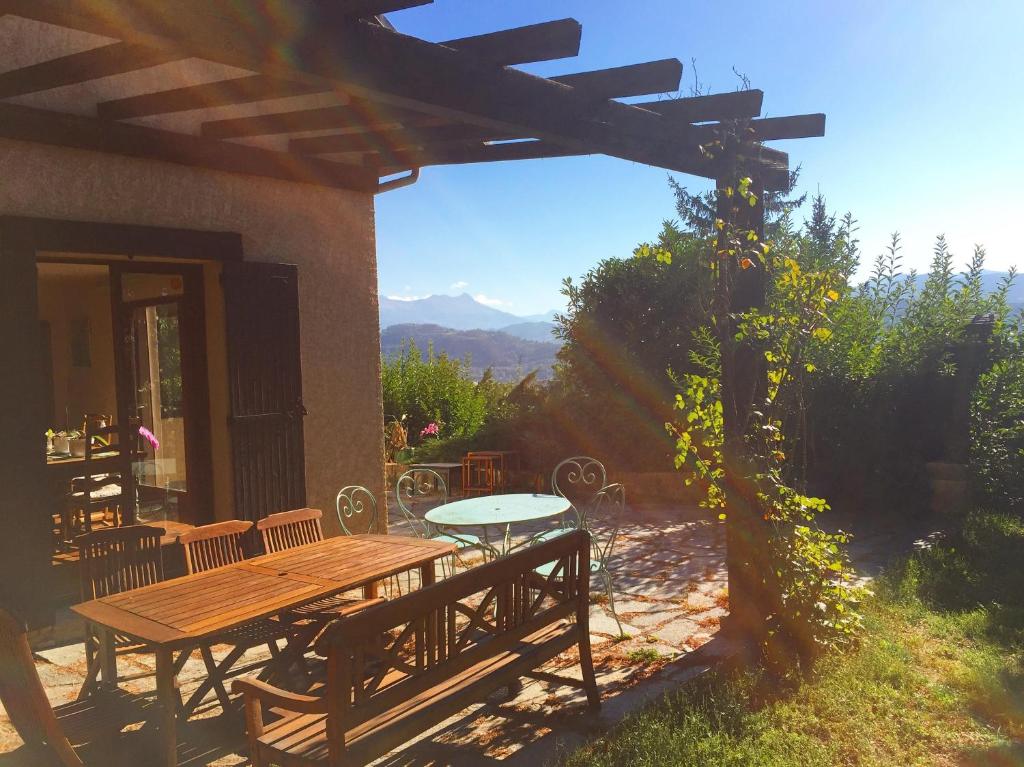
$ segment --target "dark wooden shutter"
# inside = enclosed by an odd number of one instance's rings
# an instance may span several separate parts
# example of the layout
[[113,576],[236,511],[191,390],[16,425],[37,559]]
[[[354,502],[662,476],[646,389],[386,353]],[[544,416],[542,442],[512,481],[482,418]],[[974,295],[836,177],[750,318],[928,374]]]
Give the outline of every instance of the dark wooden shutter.
[[230,428],[234,466],[235,516],[241,519],[258,520],[274,512],[305,507],[305,490],[300,351],[297,269],[290,265],[244,262],[224,263],[223,278],[226,318],[230,408]]
[[0,402],[3,437],[0,443],[0,522],[4,533],[0,537],[0,605],[21,615],[34,626],[51,622],[54,597],[51,581],[50,555],[53,542],[51,513],[61,510],[61,501],[45,472],[45,443],[47,394],[37,298],[37,267],[31,233],[25,228],[0,218]]

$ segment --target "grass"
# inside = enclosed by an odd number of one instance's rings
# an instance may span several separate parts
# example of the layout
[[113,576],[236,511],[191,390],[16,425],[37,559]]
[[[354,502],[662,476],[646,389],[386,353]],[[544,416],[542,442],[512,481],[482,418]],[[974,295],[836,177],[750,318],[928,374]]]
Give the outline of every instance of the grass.
[[626,657],[629,662],[636,664],[647,664],[656,662],[662,658],[661,654],[655,648],[638,648],[627,653]]
[[896,765],[1000,767],[1024,764],[1024,523],[1014,517],[976,514],[951,539],[900,564],[876,584],[877,595],[865,605],[865,630],[858,647],[823,658],[810,678],[779,683],[752,672],[708,677],[634,716],[604,738],[564,758],[565,767],[596,767],[626,764],[636,767],[703,765],[778,767],[796,765],[811,767]]

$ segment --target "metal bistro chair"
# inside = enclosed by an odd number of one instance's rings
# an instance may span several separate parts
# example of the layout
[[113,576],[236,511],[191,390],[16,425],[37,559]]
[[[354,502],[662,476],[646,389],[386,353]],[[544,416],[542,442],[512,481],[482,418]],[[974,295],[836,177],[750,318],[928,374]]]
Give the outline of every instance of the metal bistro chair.
[[551,476],[552,493],[567,499],[572,505],[568,516],[563,514],[560,527],[540,533],[534,537],[534,543],[547,540],[577,528],[586,528],[585,519],[607,483],[607,474],[604,465],[596,459],[584,456],[576,456],[562,461],[554,469]]
[[[616,483],[602,488],[595,496],[589,508],[588,513],[581,517],[581,527],[591,534],[591,550],[590,573],[600,578],[607,596],[609,607],[622,635],[622,626],[615,609],[613,589],[613,579],[609,568],[609,564],[625,510],[625,490],[622,484]],[[537,568],[536,572],[545,577],[550,575],[558,563],[549,563]]]
[[456,553],[442,561],[442,570],[445,576],[449,574],[445,569],[445,560],[449,563],[451,574],[455,573],[455,562],[460,559],[460,554],[474,548],[482,552],[486,560],[488,548],[478,536],[466,533],[450,534],[441,532],[428,522],[414,513],[413,508],[414,503],[435,499],[440,501],[437,505],[447,504],[448,498],[446,484],[440,474],[430,469],[421,468],[409,470],[400,476],[396,484],[396,498],[400,512],[416,536],[426,539],[451,543],[456,546]]
[[[339,525],[344,535],[355,535],[355,519],[364,517],[366,532],[371,533],[376,532],[378,525],[378,504],[376,496],[367,487],[356,485],[350,485],[342,488],[336,495],[336,512]],[[398,575],[390,577],[385,583],[389,598],[402,593]],[[409,585],[411,590],[411,575],[408,575]]]

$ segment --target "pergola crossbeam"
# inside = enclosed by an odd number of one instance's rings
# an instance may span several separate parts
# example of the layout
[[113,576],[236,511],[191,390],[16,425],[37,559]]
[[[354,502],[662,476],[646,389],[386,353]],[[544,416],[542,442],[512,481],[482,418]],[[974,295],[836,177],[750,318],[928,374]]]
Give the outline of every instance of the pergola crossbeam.
[[493,65],[504,66],[574,57],[578,55],[582,33],[582,25],[576,19],[562,19],[441,42],[440,45],[460,51],[479,60]]
[[0,73],[0,100],[70,85],[156,66],[185,58],[185,55],[152,48],[148,46],[122,42],[117,42],[17,69]]
[[683,65],[678,59],[666,59],[656,61],[565,75],[549,78],[556,82],[573,87],[577,91],[599,101],[606,99],[645,95],[673,91],[677,89],[681,78]]
[[155,160],[216,170],[367,192],[376,191],[378,175],[363,168],[315,158],[310,158],[227,142],[222,142],[138,125],[107,122],[77,115],[57,113],[14,104],[0,104],[0,137],[4,138]]
[[[120,119],[226,104],[268,100],[294,95],[332,92],[363,105],[374,105],[361,120],[355,111],[349,124],[334,125],[345,132],[443,128],[448,124],[473,127],[451,129],[459,136],[385,136],[405,143],[414,138],[431,149],[448,147],[450,156],[467,147],[484,155],[561,151],[566,154],[600,153],[671,170],[713,178],[721,173],[723,158],[710,158],[700,150],[704,132],[690,123],[753,118],[759,114],[763,95],[759,90],[627,105],[604,96],[609,92],[638,92],[676,78],[678,62],[656,62],[604,72],[563,76],[562,82],[534,76],[487,59],[501,33],[451,41],[448,45],[427,42],[341,12],[335,0],[278,0],[290,23],[284,26],[250,16],[230,0],[177,0],[172,9],[152,0],[98,0],[90,3],[61,0],[0,0],[0,10],[174,53],[248,70],[255,74],[222,83],[193,88],[139,96],[99,105],[102,117]],[[299,121],[282,117],[209,125],[202,130],[206,139],[259,135],[255,130],[290,132]],[[786,182],[787,155],[758,146],[750,160],[769,187]],[[494,150],[480,138],[532,137],[543,147]],[[756,138],[792,132],[793,127],[765,124]],[[561,23],[578,47],[578,23]],[[403,112],[412,117],[394,122],[387,121]],[[317,121],[311,116],[316,110],[306,110],[307,123]]]
[[264,75],[253,75],[140,95],[102,102],[97,105],[97,113],[102,119],[119,120],[222,106],[236,105],[296,96],[309,95],[325,91],[323,87],[308,83],[300,83]]
[[692,123],[751,118],[760,116],[764,93],[760,90],[753,89],[743,91],[636,103],[632,106],[655,112],[679,122]]
[[[331,87],[263,75],[251,76],[140,95],[99,103],[98,114],[107,119],[126,119],[311,94],[332,91]],[[494,65],[506,65],[574,56],[578,54],[582,26],[572,18],[554,21],[444,42],[439,45],[466,52],[482,62]]]

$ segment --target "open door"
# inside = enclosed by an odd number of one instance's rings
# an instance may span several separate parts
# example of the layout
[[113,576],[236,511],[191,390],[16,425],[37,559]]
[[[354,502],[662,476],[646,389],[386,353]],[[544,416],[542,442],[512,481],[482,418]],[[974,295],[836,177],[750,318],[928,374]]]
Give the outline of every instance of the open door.
[[240,519],[257,520],[279,511],[304,507],[306,502],[303,427],[304,408],[302,401],[297,270],[295,266],[252,262],[225,263],[222,277],[225,299],[229,383],[230,425],[233,459],[235,515]]

